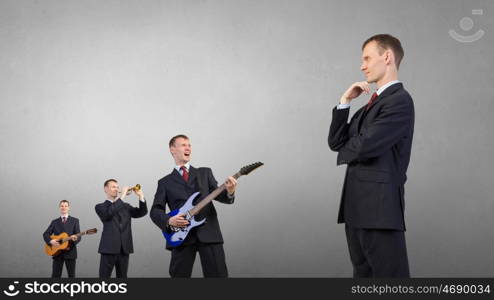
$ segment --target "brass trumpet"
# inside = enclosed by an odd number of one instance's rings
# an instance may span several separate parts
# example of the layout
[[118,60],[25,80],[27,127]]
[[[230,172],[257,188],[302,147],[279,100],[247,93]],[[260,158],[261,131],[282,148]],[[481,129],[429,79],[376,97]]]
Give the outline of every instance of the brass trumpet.
[[129,190],[136,191],[136,192],[140,190],[141,190],[141,186],[140,184],[136,184],[135,186],[129,189]]
[[[127,190],[127,195],[128,195],[133,191],[137,192],[137,191],[141,190],[141,185],[139,184],[137,184],[133,187],[129,188],[128,192]],[[120,192],[122,192],[121,190]]]

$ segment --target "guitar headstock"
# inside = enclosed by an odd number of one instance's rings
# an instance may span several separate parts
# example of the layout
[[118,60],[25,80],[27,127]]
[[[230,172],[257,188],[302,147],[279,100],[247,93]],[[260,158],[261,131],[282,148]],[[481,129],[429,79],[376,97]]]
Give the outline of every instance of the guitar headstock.
[[90,229],[86,231],[85,230],[85,234],[86,234],[88,235],[97,233],[97,229],[95,228],[91,229]]
[[250,164],[245,166],[240,169],[239,173],[242,175],[247,175],[253,171],[254,170],[264,165],[262,162],[255,162],[257,163]]

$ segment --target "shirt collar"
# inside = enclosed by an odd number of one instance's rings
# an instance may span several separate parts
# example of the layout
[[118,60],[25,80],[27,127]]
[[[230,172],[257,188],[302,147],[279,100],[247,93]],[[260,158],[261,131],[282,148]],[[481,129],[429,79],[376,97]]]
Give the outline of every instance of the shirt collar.
[[[175,169],[180,173],[182,165],[177,165],[176,164]],[[190,163],[187,163],[184,165],[187,171],[188,173],[190,168]]]
[[394,81],[391,81],[380,87],[376,92],[378,96],[386,89],[392,85],[397,84],[395,83],[400,83],[400,81],[396,80],[392,80]]
[[63,221],[63,217],[66,217],[67,220],[69,216],[69,214],[64,214],[66,215],[61,215],[60,217]]

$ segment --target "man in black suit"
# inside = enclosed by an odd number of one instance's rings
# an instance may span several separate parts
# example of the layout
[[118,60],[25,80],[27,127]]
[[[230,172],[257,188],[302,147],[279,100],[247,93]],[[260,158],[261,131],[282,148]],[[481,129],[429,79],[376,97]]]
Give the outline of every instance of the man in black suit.
[[[171,173],[158,181],[158,185],[150,215],[153,222],[163,231],[171,231],[170,226],[177,227],[184,227],[189,224],[182,213],[171,217],[165,213],[167,203],[170,210],[174,210],[180,208],[192,194],[199,191],[202,195],[194,200],[194,205],[211,192],[217,188],[217,183],[210,168],[193,168],[189,163],[191,156],[191,145],[188,137],[184,135],[177,135],[170,140],[169,149],[175,161],[176,166]],[[206,217],[206,222],[200,226],[193,228],[181,245],[173,248],[167,243],[166,248],[172,251],[169,272],[171,277],[190,277],[197,252],[199,252],[204,277],[228,277],[222,236],[215,208],[211,201],[195,218],[198,222]],[[225,181],[226,189],[215,199],[220,202],[230,204],[234,203],[234,194],[237,182],[232,176]]]
[[54,246],[58,247],[60,245],[58,241],[49,237],[52,235],[58,235],[64,232],[68,234],[71,239],[69,242],[69,250],[62,251],[61,253],[53,257],[52,268],[52,278],[61,278],[64,262],[66,267],[69,278],[74,278],[75,276],[77,249],[76,245],[81,241],[75,234],[80,233],[79,221],[78,219],[69,215],[70,205],[68,200],[61,200],[59,204],[60,213],[60,217],[53,220],[43,234],[44,241],[50,246]]
[[[398,69],[404,53],[400,41],[394,37],[386,34],[380,34],[369,38],[362,46],[362,61],[361,70],[366,74],[366,81],[353,83],[342,96],[339,105],[333,109],[333,116],[328,139],[331,150],[338,152],[337,165],[347,164],[347,167],[337,223],[345,223],[346,236],[355,277],[410,277],[404,232],[405,228],[404,215],[404,185],[406,181],[406,173],[410,158],[414,126],[414,105],[411,97],[398,80]],[[348,123],[350,102],[363,92],[370,93],[370,83],[376,83],[378,90],[374,93],[369,102],[356,112]]]
[[118,182],[114,179],[108,179],[104,184],[104,189],[107,199],[106,201],[95,206],[96,212],[103,223],[103,230],[98,251],[101,255],[99,271],[100,278],[110,278],[114,267],[116,268],[116,278],[126,278],[127,274],[129,258],[129,254],[134,252],[133,246],[131,224],[131,218],[139,218],[147,215],[147,206],[142,189],[134,190],[135,194],[139,197],[139,207],[133,207],[129,204],[123,201],[125,197],[131,193],[132,189],[127,186],[123,188],[119,197],[119,187]]

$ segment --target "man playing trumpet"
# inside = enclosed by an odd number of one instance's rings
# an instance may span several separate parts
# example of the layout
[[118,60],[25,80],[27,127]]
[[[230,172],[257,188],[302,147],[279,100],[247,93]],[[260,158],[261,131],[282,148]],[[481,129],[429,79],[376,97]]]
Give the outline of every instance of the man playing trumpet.
[[[127,274],[129,258],[129,254],[134,252],[133,246],[131,226],[131,218],[139,218],[147,215],[147,206],[143,192],[139,185],[133,188],[127,186],[123,187],[119,196],[119,186],[117,180],[113,179],[107,179],[104,184],[104,189],[107,200],[95,206],[96,212],[103,223],[103,230],[98,251],[101,255],[99,273],[99,278],[110,278],[114,267],[116,268],[116,278],[126,278]],[[126,196],[130,195],[132,191],[139,197],[139,207],[134,207],[123,201]]]

